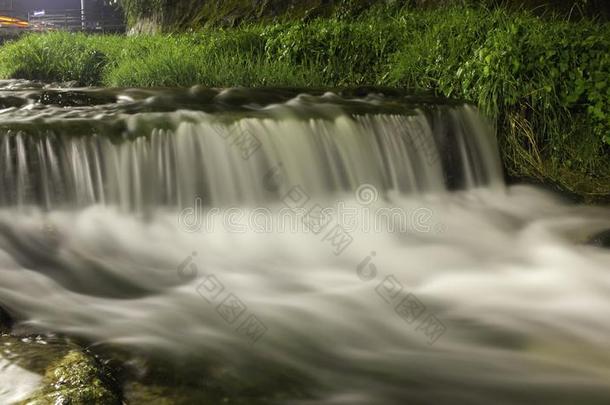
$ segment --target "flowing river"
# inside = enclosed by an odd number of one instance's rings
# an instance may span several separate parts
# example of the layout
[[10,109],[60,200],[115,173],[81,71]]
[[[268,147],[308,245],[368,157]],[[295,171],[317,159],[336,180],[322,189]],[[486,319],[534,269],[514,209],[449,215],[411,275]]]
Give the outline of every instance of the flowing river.
[[[609,208],[574,205],[534,186],[505,186],[495,138],[474,107],[458,102],[377,89],[337,92],[292,89],[260,90],[236,89],[61,89],[23,81],[0,82],[0,304],[26,326],[81,339],[93,348],[111,347],[159,360],[171,373],[174,387],[189,386],[191,403],[205,403],[218,380],[230,397],[231,387],[252,386],[245,401],[224,398],[229,403],[362,404],[513,404],[517,403],[606,404],[610,402],[610,250],[586,242],[597,233],[610,229]],[[0,354],[0,403],[18,400],[41,378],[12,364]]]

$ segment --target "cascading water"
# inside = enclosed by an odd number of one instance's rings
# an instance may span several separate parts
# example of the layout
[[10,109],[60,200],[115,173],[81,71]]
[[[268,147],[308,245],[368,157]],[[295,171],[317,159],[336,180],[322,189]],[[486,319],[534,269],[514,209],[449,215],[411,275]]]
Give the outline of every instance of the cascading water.
[[[501,184],[501,174],[493,141],[483,129],[475,110],[467,106],[419,105],[407,102],[392,109],[383,98],[373,96],[357,101],[341,98],[331,93],[316,97],[300,95],[279,104],[226,104],[225,100],[248,96],[247,92],[235,89],[220,92],[208,102],[207,107],[224,107],[224,111],[214,113],[189,110],[132,114],[120,113],[138,102],[124,98],[113,115],[101,118],[95,125],[107,127],[101,130],[85,123],[73,130],[66,130],[57,120],[83,120],[82,116],[48,117],[49,124],[36,129],[40,114],[33,114],[30,125],[23,129],[23,111],[8,111],[0,147],[0,164],[3,170],[0,186],[4,191],[0,203],[9,206],[33,204],[51,209],[64,205],[80,207],[98,203],[142,211],[143,207],[172,206],[188,206],[197,198],[205,198],[210,205],[235,204],[257,204],[273,198],[262,184],[267,173],[281,161],[287,182],[301,185],[314,195],[323,196],[334,192],[355,190],[362,184],[371,184],[383,191],[390,190],[412,194],[443,191],[450,187],[467,187]],[[190,108],[202,108],[207,104],[196,104],[199,98],[193,93]],[[351,112],[350,105],[356,103],[360,110]]]
[[[194,404],[207,400],[216,368],[256,387],[246,403],[400,404],[409,403],[607,403],[610,399],[610,352],[608,343],[610,299],[609,252],[580,242],[610,225],[609,209],[567,205],[530,186],[504,187],[494,139],[472,107],[450,101],[385,93],[341,94],[279,90],[57,90],[33,87],[33,83],[5,82],[0,87],[0,303],[29,325],[86,339],[95,346],[111,345],[161,356],[167,367],[173,363]],[[0,401],[16,398],[18,390],[0,391]]]

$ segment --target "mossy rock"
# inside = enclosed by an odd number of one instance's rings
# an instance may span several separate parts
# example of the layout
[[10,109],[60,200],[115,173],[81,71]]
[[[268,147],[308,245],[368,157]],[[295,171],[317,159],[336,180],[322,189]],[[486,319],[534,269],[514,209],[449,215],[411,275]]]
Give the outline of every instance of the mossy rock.
[[43,380],[43,388],[30,399],[24,402],[23,405],[83,405],[96,404],[105,405],[122,404],[115,382],[100,363],[94,358],[79,350],[71,350],[66,356],[49,367],[45,373]]
[[[14,336],[5,333],[0,338],[0,403],[14,403],[14,401],[24,401],[43,387],[42,382],[45,371],[50,365],[59,362],[74,346],[70,342],[60,338],[43,336],[44,335]],[[26,401],[17,403],[26,404],[30,402]],[[4,382],[8,386],[3,386]]]

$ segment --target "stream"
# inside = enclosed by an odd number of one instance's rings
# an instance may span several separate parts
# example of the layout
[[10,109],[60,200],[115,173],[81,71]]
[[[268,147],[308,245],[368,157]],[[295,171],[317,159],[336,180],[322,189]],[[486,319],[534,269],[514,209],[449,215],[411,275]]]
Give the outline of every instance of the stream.
[[[0,304],[24,326],[80,339],[93,349],[112,348],[159,362],[164,370],[150,380],[180,392],[186,403],[202,403],[217,391],[225,403],[348,404],[513,404],[518,403],[605,404],[610,403],[610,250],[586,242],[610,227],[610,208],[572,204],[549,192],[529,185],[505,185],[494,132],[473,106],[424,94],[405,94],[389,89],[326,90],[306,89],[122,89],[68,88],[23,81],[0,81]],[[0,404],[24,400],[41,377],[14,364],[0,352]]]

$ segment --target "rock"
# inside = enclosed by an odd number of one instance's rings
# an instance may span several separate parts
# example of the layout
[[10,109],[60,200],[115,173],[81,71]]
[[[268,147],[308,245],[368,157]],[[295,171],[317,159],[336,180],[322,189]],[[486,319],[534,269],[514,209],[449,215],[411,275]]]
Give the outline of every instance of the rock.
[[[121,405],[122,397],[119,385],[105,366],[92,355],[70,340],[62,337],[39,335],[17,336],[6,334],[0,337],[0,389],[0,403],[6,403],[7,398],[21,405]],[[12,379],[17,382],[10,386],[2,387],[3,382]]]
[[1,306],[0,309],[0,335],[6,334],[10,333],[13,323],[13,321],[7,311],[5,311]]
[[130,404],[145,404],[172,405],[177,402],[181,403],[182,398],[174,392],[169,391],[163,387],[153,386],[148,386],[135,382],[133,383],[129,383],[125,388],[126,402]]
[[103,366],[93,357],[80,350],[73,349],[58,362],[51,365],[45,372],[42,383],[42,388],[25,403],[33,405],[78,405],[99,404],[106,405],[121,404],[121,396],[116,387],[117,385],[113,378],[105,371]]
[[590,239],[588,243],[597,246],[610,249],[610,228],[609,230],[603,231],[597,234]]
[[5,334],[0,337],[0,404],[10,403],[29,404],[25,400],[41,389],[44,371],[51,364],[58,361],[67,354],[69,345],[65,340],[40,336],[26,336],[18,337]]

